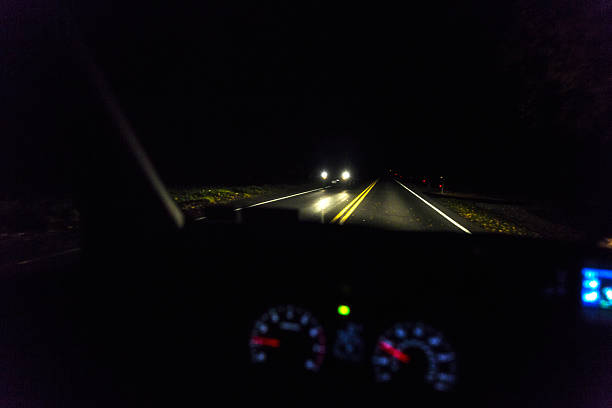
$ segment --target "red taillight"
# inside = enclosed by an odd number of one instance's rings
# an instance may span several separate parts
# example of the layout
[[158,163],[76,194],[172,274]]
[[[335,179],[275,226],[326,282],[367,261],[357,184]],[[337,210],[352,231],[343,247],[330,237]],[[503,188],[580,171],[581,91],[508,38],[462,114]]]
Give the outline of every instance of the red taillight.
[[424,179],[423,178],[422,183],[426,183],[426,179]]
[[440,183],[439,188],[442,188],[442,184],[441,185]]

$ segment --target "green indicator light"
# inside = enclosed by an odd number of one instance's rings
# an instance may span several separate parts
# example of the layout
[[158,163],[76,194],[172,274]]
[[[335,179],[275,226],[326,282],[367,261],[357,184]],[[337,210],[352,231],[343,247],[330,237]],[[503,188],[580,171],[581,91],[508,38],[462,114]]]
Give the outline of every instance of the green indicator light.
[[337,310],[339,315],[346,316],[350,314],[350,307],[346,305],[340,305]]

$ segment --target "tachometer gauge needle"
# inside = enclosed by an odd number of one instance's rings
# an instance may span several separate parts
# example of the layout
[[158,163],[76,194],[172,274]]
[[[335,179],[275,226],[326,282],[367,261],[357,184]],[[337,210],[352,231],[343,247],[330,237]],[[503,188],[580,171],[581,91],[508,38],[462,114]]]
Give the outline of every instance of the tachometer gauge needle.
[[264,337],[255,336],[251,338],[251,344],[255,345],[266,346],[270,347],[277,348],[280,346],[280,341],[279,339]]
[[400,350],[394,347],[389,343],[384,341],[380,341],[379,344],[380,349],[400,361],[404,363],[408,363],[410,360],[410,356],[404,353]]

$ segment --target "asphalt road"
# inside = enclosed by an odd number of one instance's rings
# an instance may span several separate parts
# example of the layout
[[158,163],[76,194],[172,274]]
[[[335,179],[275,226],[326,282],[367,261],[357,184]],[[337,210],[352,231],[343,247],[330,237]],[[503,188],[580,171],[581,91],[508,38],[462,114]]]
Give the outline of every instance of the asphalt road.
[[[348,225],[360,225],[395,230],[424,231],[449,231],[469,234],[474,227],[460,217],[446,209],[422,192],[418,187],[403,183],[389,177],[382,177],[355,184],[351,187],[332,187],[284,198],[261,204],[256,204],[257,207],[297,210],[299,221]],[[250,208],[245,208],[240,210],[249,212]]]
[[[382,177],[378,179],[367,180],[350,187],[345,186],[321,188],[300,192],[284,197],[271,198],[266,201],[254,203],[235,210],[246,212],[261,208],[291,209],[297,211],[299,220],[305,222],[347,225],[356,225],[395,230],[422,231],[449,231],[461,233],[480,232],[479,227],[472,224],[445,208],[423,192],[418,186],[403,184],[390,177]],[[3,267],[8,266],[12,268],[34,262],[43,261],[54,261],[55,257],[67,255],[76,256],[81,249],[74,247],[64,251],[40,257],[31,257],[12,263],[0,266],[0,275],[3,275]]]

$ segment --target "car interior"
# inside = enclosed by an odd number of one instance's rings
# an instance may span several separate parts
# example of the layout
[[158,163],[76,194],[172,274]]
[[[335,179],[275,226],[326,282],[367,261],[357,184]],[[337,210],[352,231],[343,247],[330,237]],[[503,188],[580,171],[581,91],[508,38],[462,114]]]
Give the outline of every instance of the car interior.
[[[76,55],[75,105],[86,106],[74,113],[73,143],[66,143],[71,174],[77,181],[76,201],[81,218],[79,249],[0,267],[0,408],[199,406],[332,406],[373,405],[501,407],[612,407],[612,251],[601,243],[603,227],[579,242],[479,232],[396,231],[365,226],[300,222],[297,211],[262,206],[205,208],[205,217],[191,218],[173,201],[161,173],[141,143],[139,129],[132,128],[130,110],[123,110],[102,67],[95,64],[95,54],[77,36],[67,49]],[[338,189],[370,180],[396,180],[400,175],[385,167],[376,173],[367,168],[326,166],[312,171],[319,183],[333,183]],[[403,174],[402,183],[433,187],[440,194],[447,180],[423,178],[434,170],[419,168],[417,174]],[[404,141],[409,157],[441,154],[436,143]],[[122,40],[109,23],[105,28],[114,39],[105,51],[119,67],[123,59],[112,47]],[[213,34],[226,20],[210,18],[210,49],[224,47]],[[439,102],[425,81],[417,85],[435,112]],[[299,142],[281,134],[272,139],[302,155]],[[181,89],[166,93],[201,98],[186,78]],[[428,52],[415,64],[429,70],[426,60],[439,52],[434,46],[419,45]],[[392,135],[371,135],[387,151],[394,150]],[[445,77],[438,88],[454,82],[457,90],[470,90],[463,80]],[[240,62],[249,56],[230,49],[225,58]],[[354,59],[337,69],[339,77],[347,78]],[[382,123],[388,106],[376,100],[367,106],[379,108]],[[343,116],[332,99],[325,116]],[[353,46],[357,54],[370,35],[364,32]],[[157,146],[158,153],[175,142],[173,134]],[[219,115],[219,129],[231,125],[230,115]],[[189,117],[194,126],[215,114]],[[240,167],[239,158],[229,156],[227,167]],[[204,151],[197,159],[206,162],[216,152]],[[437,111],[421,120],[428,124],[438,120]],[[97,23],[102,27],[113,19],[111,11]],[[344,12],[328,16],[331,27]],[[195,33],[188,45],[200,51]],[[460,123],[460,109],[447,122]],[[208,62],[208,42],[199,56]],[[250,5],[240,13],[249,22]],[[188,114],[200,114],[198,106],[190,106]],[[493,164],[498,159],[493,154],[482,161]],[[198,15],[188,16],[199,30]],[[325,135],[312,136],[324,146]],[[417,39],[420,30],[412,28],[409,34]],[[478,142],[468,138],[466,151]],[[221,62],[211,76],[224,70]],[[410,90],[414,77],[403,85]],[[140,89],[125,87],[137,96]],[[133,79],[145,74],[135,69]],[[190,73],[198,78],[198,65]],[[358,147],[366,154],[369,144]],[[329,58],[339,51],[329,48]],[[130,14],[122,22],[129,27]],[[282,163],[292,162],[289,153]]]
[[[164,204],[163,187],[151,181],[152,173],[140,160],[123,160],[131,166],[118,166],[103,174],[134,185],[132,205],[149,207],[130,215],[110,202],[95,202],[91,211],[105,209],[104,217],[85,218],[82,251],[1,270],[2,327],[0,333],[2,400],[4,406],[144,406],[157,403],[208,403],[215,402],[268,405],[381,402],[433,405],[466,404],[477,406],[606,406],[612,395],[612,317],[609,298],[612,281],[610,250],[593,245],[486,234],[403,232],[357,227],[299,223],[293,212],[256,207],[241,211],[212,211],[205,222],[181,218]],[[121,143],[123,157],[138,157],[138,143]]]

